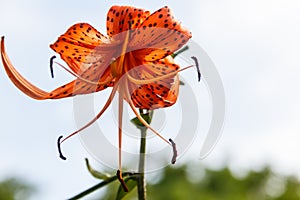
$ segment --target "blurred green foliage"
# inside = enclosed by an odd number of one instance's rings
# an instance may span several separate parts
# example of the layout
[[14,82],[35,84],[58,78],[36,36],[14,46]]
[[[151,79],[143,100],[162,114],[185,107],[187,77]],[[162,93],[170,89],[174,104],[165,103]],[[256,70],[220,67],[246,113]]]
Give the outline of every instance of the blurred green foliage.
[[[190,170],[190,167],[184,166],[175,168],[173,167],[168,167],[164,169],[163,176],[158,183],[150,185],[149,183],[147,186],[147,199],[152,200],[166,200],[170,199],[175,200],[184,200],[188,199],[199,200],[300,200],[300,182],[294,177],[288,177],[275,174],[267,167],[259,171],[251,171],[243,176],[235,176],[227,167],[219,170],[212,170],[199,167],[198,172],[202,174],[200,177],[197,173],[197,169],[193,169],[193,174]],[[116,199],[116,193],[119,183],[114,183],[107,188],[105,196],[100,199],[111,200]],[[130,192],[124,199],[137,199],[136,190]]]
[[[168,167],[163,170],[162,175],[156,183],[147,185],[147,200],[183,200],[187,199],[200,200],[300,200],[300,182],[295,176],[284,176],[273,173],[271,169],[267,167],[259,171],[251,171],[241,176],[234,175],[227,167],[219,170],[206,169],[200,166],[191,168],[192,167],[183,166],[179,167]],[[0,182],[0,200],[24,200],[29,199],[35,190],[32,186],[20,180],[14,178],[10,178]],[[115,181],[107,186],[105,195],[98,199],[115,200],[119,185],[119,181]],[[134,188],[124,199],[128,200],[137,199],[137,192]],[[87,197],[83,199],[89,199],[89,195]]]
[[14,178],[9,178],[0,182],[0,200],[24,200],[29,199],[30,195],[34,192],[34,187],[18,179]]

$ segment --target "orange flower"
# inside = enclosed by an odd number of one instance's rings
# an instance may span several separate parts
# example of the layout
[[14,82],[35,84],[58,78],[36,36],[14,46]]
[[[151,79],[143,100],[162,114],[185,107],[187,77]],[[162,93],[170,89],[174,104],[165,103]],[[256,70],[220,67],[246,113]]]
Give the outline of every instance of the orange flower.
[[[154,109],[171,106],[176,102],[178,93],[179,85],[178,72],[189,67],[180,70],[178,65],[174,63],[171,54],[183,46],[191,37],[191,33],[187,30],[183,28],[179,22],[175,20],[169,8],[166,6],[158,10],[150,15],[150,12],[145,10],[127,6],[112,6],[108,12],[106,25],[108,38],[103,35],[90,25],[86,23],[82,23],[76,24],[69,28],[65,34],[61,35],[55,43],[49,46],[56,52],[59,53],[62,59],[66,62],[70,69],[64,68],[69,72],[73,74],[77,79],[60,87],[50,92],[42,90],[32,84],[21,75],[16,70],[11,63],[6,53],[4,46],[4,37],[2,37],[1,44],[1,55],[4,67],[11,81],[23,92],[32,98],[40,100],[49,99],[56,99],[91,93],[100,91],[108,87],[113,87],[110,95],[105,105],[98,115],[82,128],[66,137],[62,142],[89,126],[101,116],[110,104],[117,91],[119,92],[119,154],[121,154],[122,118],[123,106],[123,99],[128,102],[133,111],[141,122],[169,144],[172,144],[149,126],[149,125],[140,115],[135,108],[146,109]],[[119,166],[121,170],[121,160],[119,157]]]

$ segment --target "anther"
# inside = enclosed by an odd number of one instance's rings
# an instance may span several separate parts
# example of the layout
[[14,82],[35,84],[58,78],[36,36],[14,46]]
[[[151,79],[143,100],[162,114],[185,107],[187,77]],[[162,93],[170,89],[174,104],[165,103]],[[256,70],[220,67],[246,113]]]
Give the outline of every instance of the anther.
[[53,61],[56,57],[57,56],[52,56],[50,59],[50,67],[51,77],[54,78],[53,65]]
[[64,157],[61,150],[61,142],[60,142],[63,137],[64,136],[59,136],[58,140],[57,141],[57,145],[59,153],[59,157],[63,160],[67,160],[66,159],[65,155]]
[[173,165],[174,163],[175,165],[176,159],[178,155],[175,142],[171,139],[169,139],[170,142],[172,146],[173,150],[173,156],[171,160],[171,162]]
[[129,191],[127,186],[126,185],[126,184],[123,178],[122,177],[121,171],[119,170],[117,170],[117,177],[121,184],[123,188],[124,192],[128,192]]
[[200,82],[201,78],[201,74],[199,66],[198,61],[196,57],[193,56],[191,57],[194,61],[197,69],[198,77],[198,82]]

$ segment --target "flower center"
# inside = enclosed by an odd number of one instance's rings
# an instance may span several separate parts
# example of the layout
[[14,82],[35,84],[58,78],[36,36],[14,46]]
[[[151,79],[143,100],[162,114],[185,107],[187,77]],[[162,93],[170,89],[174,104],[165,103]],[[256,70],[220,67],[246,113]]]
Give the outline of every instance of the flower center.
[[111,72],[114,78],[115,77],[121,77],[123,75],[124,63],[126,51],[129,39],[129,32],[131,31],[126,31],[125,39],[120,53],[120,57],[119,58],[114,60],[111,64]]

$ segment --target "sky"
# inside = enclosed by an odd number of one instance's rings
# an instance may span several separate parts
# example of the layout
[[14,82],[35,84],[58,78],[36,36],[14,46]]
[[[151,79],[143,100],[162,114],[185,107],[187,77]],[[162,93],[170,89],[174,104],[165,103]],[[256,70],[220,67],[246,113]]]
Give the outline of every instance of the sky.
[[[20,0],[0,1],[0,34],[5,36],[6,48],[11,60],[20,73],[33,83],[48,91],[71,80],[72,77],[59,68],[55,69],[55,79],[51,79],[49,71],[49,59],[54,53],[49,47],[67,28],[78,22],[88,22],[104,34],[106,14],[111,5],[132,5],[154,11],[166,5],[170,7],[183,25],[193,32],[193,41],[202,47],[213,61],[221,77],[226,97],[226,116],[221,137],[213,151],[203,160],[199,159],[199,146],[203,140],[203,135],[199,136],[179,163],[194,162],[217,168],[227,163],[237,174],[249,169],[258,170],[268,164],[278,173],[300,175],[300,160],[297,154],[300,150],[299,119],[300,108],[298,87],[300,83],[300,62],[299,58],[300,34],[300,3],[296,0],[235,0],[163,1],[109,1],[91,0],[84,4],[79,1],[47,1],[29,0],[25,2]],[[97,183],[86,171],[83,158],[89,157],[94,166],[101,168],[101,164],[93,160],[77,138],[68,141],[64,146],[64,153],[70,156],[66,162],[59,160],[57,155],[56,142],[58,135],[70,133],[77,128],[74,118],[73,99],[66,99],[40,102],[29,98],[16,89],[6,76],[4,69],[0,71],[1,96],[0,113],[1,128],[0,137],[0,180],[12,176],[17,176],[39,186],[39,192],[34,199],[65,199]],[[203,92],[201,102],[201,119],[211,117],[209,98],[204,83],[199,90]],[[103,100],[109,94],[105,92],[98,97]],[[206,120],[200,128],[207,129]]]

